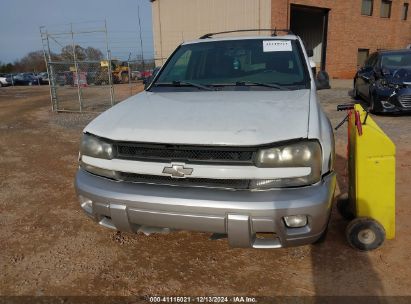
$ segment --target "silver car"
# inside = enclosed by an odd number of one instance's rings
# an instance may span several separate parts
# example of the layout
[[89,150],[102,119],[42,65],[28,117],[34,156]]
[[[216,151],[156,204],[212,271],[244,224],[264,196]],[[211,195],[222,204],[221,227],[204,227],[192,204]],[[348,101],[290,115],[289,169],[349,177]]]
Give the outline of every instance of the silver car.
[[81,142],[79,167],[75,180],[75,186],[81,206],[87,215],[104,226],[127,232],[146,232],[176,230],[188,230],[214,233],[227,236],[229,244],[234,247],[274,248],[311,244],[324,237],[329,220],[336,180],[334,170],[334,138],[330,123],[317,101],[317,90],[328,86],[326,73],[319,72],[320,84],[314,77],[306,51],[300,38],[294,35],[214,38],[209,35],[201,39],[181,44],[142,92],[122,102],[100,115],[85,128]]

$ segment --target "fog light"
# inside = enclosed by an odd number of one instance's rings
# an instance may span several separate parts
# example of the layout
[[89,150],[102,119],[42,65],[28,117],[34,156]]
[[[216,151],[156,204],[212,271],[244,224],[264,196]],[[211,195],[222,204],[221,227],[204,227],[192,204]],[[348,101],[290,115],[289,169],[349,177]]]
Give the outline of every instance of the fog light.
[[305,215],[293,215],[291,216],[287,216],[283,217],[285,223],[287,227],[293,228],[297,228],[302,227],[307,225],[307,216]]
[[112,179],[117,179],[117,173],[116,171],[100,168],[87,164],[83,162],[80,162],[80,167],[87,171],[87,172],[100,176]]
[[93,210],[92,206],[92,202],[91,200],[84,197],[80,195],[79,198],[80,204],[84,211],[90,214],[92,214],[92,210]]
[[391,109],[395,107],[394,105],[387,101],[381,101],[382,104],[384,108],[389,109]]

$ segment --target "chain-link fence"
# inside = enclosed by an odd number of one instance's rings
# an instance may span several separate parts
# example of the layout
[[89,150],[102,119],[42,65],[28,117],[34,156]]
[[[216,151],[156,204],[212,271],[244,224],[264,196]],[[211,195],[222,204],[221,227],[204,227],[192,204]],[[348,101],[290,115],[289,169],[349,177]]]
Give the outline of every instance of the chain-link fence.
[[51,92],[53,110],[58,111],[99,111],[111,106],[114,104],[113,90],[108,71],[100,68],[100,61],[76,62],[72,62],[48,62],[50,88]]
[[[105,22],[97,27],[89,27],[85,30],[75,29],[72,24],[66,29],[51,33],[44,27],[40,29],[49,80],[52,110],[58,112],[68,111],[73,112],[100,112],[120,101],[142,90],[143,84],[143,79],[149,77],[154,66],[154,60],[148,61],[140,59],[131,59],[131,52],[126,61],[112,58],[109,45],[107,29]],[[93,47],[89,45],[93,42]]]

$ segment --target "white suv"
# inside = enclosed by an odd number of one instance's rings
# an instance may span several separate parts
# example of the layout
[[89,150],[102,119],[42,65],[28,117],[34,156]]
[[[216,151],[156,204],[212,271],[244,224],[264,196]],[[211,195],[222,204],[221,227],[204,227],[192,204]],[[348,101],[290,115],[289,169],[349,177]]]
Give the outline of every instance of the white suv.
[[[81,206],[89,216],[105,226],[127,232],[172,230],[177,229],[208,232],[227,235],[229,244],[236,247],[273,248],[301,245],[315,242],[325,234],[329,220],[336,180],[333,168],[334,156],[334,138],[330,123],[317,101],[317,87],[304,46],[299,37],[290,34],[283,36],[212,38],[208,34],[202,39],[181,44],[169,58],[144,91],[124,101],[100,115],[85,128],[81,144],[80,164],[75,183]],[[324,86],[328,86],[326,73],[320,72]]]

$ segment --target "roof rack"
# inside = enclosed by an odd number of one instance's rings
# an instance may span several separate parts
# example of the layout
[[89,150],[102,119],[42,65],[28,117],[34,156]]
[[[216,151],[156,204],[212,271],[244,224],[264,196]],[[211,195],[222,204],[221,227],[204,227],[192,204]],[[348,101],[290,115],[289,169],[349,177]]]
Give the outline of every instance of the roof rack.
[[234,30],[226,31],[211,33],[206,34],[201,36],[199,39],[207,39],[212,38],[212,36],[220,34],[234,33],[239,32],[249,32],[264,31],[268,31],[272,32],[271,35],[272,37],[277,36],[277,32],[285,32],[288,34],[293,34],[293,32],[289,29],[280,29],[273,28],[269,29],[252,29]]

